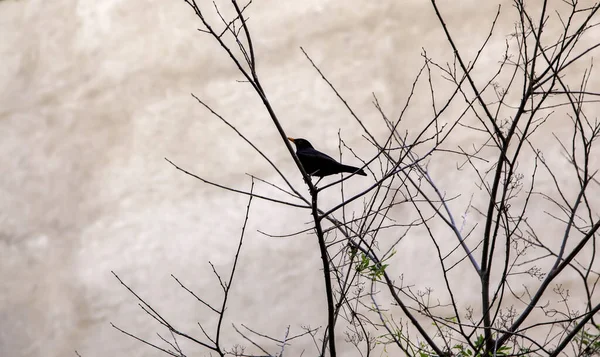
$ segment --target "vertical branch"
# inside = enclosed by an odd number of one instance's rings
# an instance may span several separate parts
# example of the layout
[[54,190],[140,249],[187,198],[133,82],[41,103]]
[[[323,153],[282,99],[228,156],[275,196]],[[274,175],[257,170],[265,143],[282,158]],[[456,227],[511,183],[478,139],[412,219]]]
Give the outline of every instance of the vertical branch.
[[246,210],[244,221],[241,232],[239,241],[230,275],[228,282],[224,286],[224,296],[217,325],[217,329],[215,341],[216,346],[219,347],[221,332],[222,323],[225,315],[226,307],[233,280],[236,270],[243,241],[248,220],[249,216],[250,209],[253,197],[252,193],[254,188],[254,179],[252,179],[251,184],[250,193]]
[[[329,347],[329,353],[331,357],[336,357],[335,330],[335,311],[333,291],[331,281],[331,273],[329,256],[321,223],[322,217],[319,216],[318,203],[318,191],[315,189],[311,191],[312,201],[311,202],[313,219],[315,224],[315,229],[317,236],[323,269],[323,274],[324,278],[327,302],[327,317],[328,323],[326,337]],[[323,356],[325,351],[321,351]]]

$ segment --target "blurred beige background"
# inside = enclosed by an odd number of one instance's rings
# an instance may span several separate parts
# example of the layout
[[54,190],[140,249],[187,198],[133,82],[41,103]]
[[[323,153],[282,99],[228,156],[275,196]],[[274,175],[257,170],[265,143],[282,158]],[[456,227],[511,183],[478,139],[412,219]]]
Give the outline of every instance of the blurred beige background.
[[[242,189],[250,188],[248,173],[274,180],[275,172],[222,123],[213,117],[189,95],[194,92],[257,143],[299,187],[304,188],[294,165],[256,95],[244,83],[224,52],[211,39],[195,30],[201,25],[184,1],[1,0],[0,5],[0,167],[0,356],[73,356],[76,349],[84,356],[152,356],[160,354],[112,329],[108,321],[156,341],[157,325],[138,308],[136,300],[110,275],[113,270],[168,317],[200,333],[195,324],[198,320],[209,327],[214,318],[171,280],[172,273],[209,301],[218,302],[221,294],[207,261],[211,260],[224,275],[229,269],[243,220],[246,198],[203,184],[175,170],[164,157],[203,177]],[[318,143],[319,150],[336,153],[338,132],[365,157],[373,152],[362,140],[356,123],[314,71],[299,49],[302,45],[334,83],[369,127],[384,130],[371,103],[374,91],[391,118],[398,115],[421,63],[423,46],[430,56],[450,60],[450,53],[429,1],[268,1],[253,2],[249,24],[253,33],[262,83],[288,134]],[[231,336],[231,322],[248,324],[267,334],[282,337],[288,324],[296,334],[298,325],[325,326],[325,305],[316,240],[310,238],[272,239],[255,232],[258,228],[274,234],[290,233],[310,220],[296,211],[255,200],[226,325],[226,336]],[[440,4],[459,45],[471,56],[486,35],[498,4],[474,0]],[[482,66],[495,64],[515,21],[507,0],[491,47],[493,56],[481,58]],[[430,114],[429,97],[417,98],[404,126],[420,123],[420,111]],[[403,253],[423,262],[416,270],[427,271],[427,255],[415,244],[406,243]],[[440,184],[450,186],[455,178],[439,174]],[[404,272],[413,282],[419,275],[408,266]],[[444,173],[445,168],[433,166],[431,172]],[[466,300],[473,293],[465,283]],[[324,200],[335,203],[336,195]],[[210,11],[212,3],[202,4]]]

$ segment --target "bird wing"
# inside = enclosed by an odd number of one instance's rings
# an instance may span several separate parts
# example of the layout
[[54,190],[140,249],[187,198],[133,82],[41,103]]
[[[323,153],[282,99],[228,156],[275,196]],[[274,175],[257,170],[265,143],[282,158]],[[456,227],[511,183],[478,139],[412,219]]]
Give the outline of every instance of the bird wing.
[[309,148],[311,149],[306,149],[299,152],[299,156],[303,156],[312,160],[314,160],[317,162],[325,164],[326,163],[330,163],[339,164],[339,162],[331,157],[321,152],[316,150],[317,149]]
[[326,176],[343,172],[351,173],[355,172],[360,175],[366,175],[363,170],[356,167],[341,164],[336,160],[329,156],[313,148],[304,148],[297,151],[297,155],[306,172],[310,175],[320,177]]
[[307,148],[297,152],[298,157],[307,173],[314,176],[325,176],[333,174],[339,172],[339,168],[341,165],[334,159],[327,155],[312,148]]

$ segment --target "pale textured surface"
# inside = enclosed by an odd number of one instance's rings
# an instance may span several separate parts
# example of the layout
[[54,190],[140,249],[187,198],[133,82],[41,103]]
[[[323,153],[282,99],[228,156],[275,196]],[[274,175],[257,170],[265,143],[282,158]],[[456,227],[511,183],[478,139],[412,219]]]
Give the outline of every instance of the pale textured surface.
[[[69,356],[75,348],[84,356],[152,355],[156,353],[110,328],[109,320],[144,336],[153,336],[157,326],[139,310],[133,297],[109,274],[112,269],[170,318],[192,327],[197,320],[209,325],[213,318],[170,280],[171,272],[212,302],[221,298],[207,262],[210,258],[223,272],[229,267],[241,226],[246,199],[199,183],[180,173],[162,159],[166,156],[185,168],[213,180],[245,189],[250,185],[246,172],[269,179],[275,177],[271,169],[225,126],[196,103],[189,93],[195,93],[245,132],[287,173],[296,170],[255,94],[235,79],[242,79],[217,45],[195,30],[200,25],[183,1],[0,0],[0,151],[0,281],[0,356]],[[397,116],[421,62],[421,47],[425,47],[431,57],[450,54],[428,1],[314,1],[256,1],[250,14],[262,82],[288,134],[320,143],[319,149],[335,153],[337,130],[363,155],[373,154],[354,133],[359,128],[298,50],[303,45],[370,128],[377,128],[380,119],[371,104],[373,91],[392,117]],[[319,257],[314,239],[270,239],[255,233],[258,228],[274,233],[286,233],[310,220],[291,210],[255,201],[229,316],[237,323],[247,323],[265,333],[282,336],[287,325],[326,325]],[[486,34],[496,6],[493,2],[461,1],[442,7],[454,32],[463,34],[457,44],[471,56]],[[404,243],[402,253],[424,263],[417,270],[434,269],[416,236]],[[489,45],[500,53],[515,19],[508,16],[500,18],[498,37]],[[416,100],[405,126],[431,110],[426,97]],[[455,183],[444,167],[431,167],[445,188]],[[408,276],[417,279],[410,266],[399,267]],[[497,63],[497,56],[481,59],[483,65]],[[466,300],[477,286],[464,285]],[[454,138],[468,146],[470,137]],[[338,199],[334,196],[325,198],[326,205]]]

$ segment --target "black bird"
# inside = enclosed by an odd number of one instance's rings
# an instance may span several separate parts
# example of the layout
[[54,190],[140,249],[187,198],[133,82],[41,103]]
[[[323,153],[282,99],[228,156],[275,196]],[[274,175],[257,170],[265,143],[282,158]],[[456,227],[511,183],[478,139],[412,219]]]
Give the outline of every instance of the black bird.
[[322,178],[322,177],[330,175],[337,174],[342,172],[353,173],[364,176],[368,175],[361,169],[352,166],[341,164],[331,157],[323,153],[316,150],[307,140],[299,138],[296,139],[288,137],[288,139],[294,143],[296,147],[296,154],[305,171],[310,175]]

